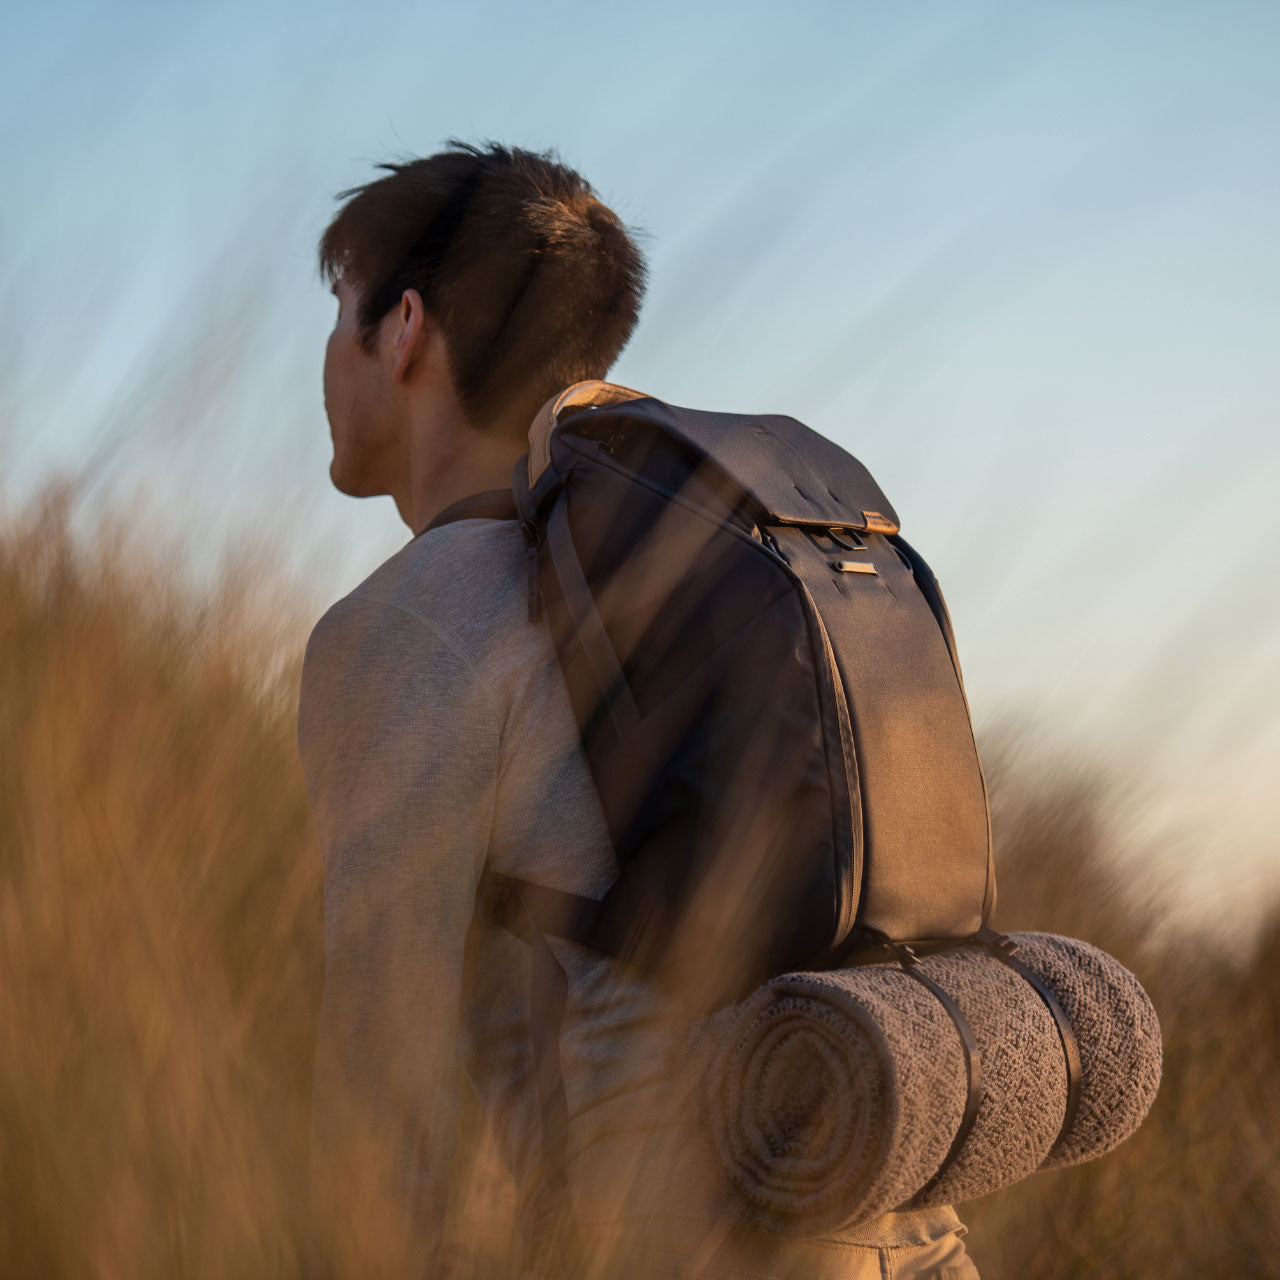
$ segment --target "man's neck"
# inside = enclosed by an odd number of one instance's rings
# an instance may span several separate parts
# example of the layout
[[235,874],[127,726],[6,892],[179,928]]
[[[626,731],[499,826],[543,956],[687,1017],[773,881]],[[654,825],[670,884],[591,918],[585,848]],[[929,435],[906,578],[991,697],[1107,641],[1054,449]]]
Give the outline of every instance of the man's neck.
[[439,514],[455,503],[476,493],[497,489],[510,489],[513,466],[525,450],[522,443],[503,433],[468,429],[459,446],[442,458],[438,450],[423,449],[422,455],[411,460],[408,490],[393,495],[401,518],[416,536]]

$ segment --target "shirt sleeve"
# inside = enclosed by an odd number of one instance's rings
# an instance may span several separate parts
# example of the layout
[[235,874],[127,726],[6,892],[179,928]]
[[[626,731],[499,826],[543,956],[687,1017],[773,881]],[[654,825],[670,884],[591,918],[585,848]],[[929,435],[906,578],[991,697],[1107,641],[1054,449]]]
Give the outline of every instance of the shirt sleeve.
[[443,1228],[451,1159],[457,1135],[459,1015],[464,949],[492,824],[498,754],[498,719],[492,695],[469,663],[424,619],[393,604],[350,596],[330,609],[311,635],[303,668],[298,721],[300,757],[323,853],[325,984],[318,1031],[312,1114],[311,1174],[313,1223],[320,1238],[358,1273],[430,1275]]

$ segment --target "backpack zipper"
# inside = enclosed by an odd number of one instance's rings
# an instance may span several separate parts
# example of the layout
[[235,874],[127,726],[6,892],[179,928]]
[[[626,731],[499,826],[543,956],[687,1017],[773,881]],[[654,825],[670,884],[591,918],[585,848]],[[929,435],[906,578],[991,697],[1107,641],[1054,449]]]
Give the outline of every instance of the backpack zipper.
[[[855,911],[855,899],[860,900],[866,853],[865,827],[861,789],[851,715],[832,644],[824,622],[818,612],[806,585],[801,580],[798,584],[817,624],[831,681],[839,732],[841,761],[848,799],[849,824],[849,874],[847,878],[839,877],[841,896],[837,915],[838,921],[836,936],[833,946],[838,946],[847,938],[852,928]],[[854,805],[856,801],[858,830],[854,830]]]
[[[836,875],[840,895],[837,907],[837,927],[832,946],[840,946],[852,930],[856,902],[860,899],[866,850],[862,811],[862,802],[851,716],[833,647],[826,627],[806,584],[791,568],[791,562],[782,550],[777,538],[769,528],[757,525],[759,540],[765,550],[785,564],[818,635],[831,684],[831,690],[839,731],[841,763],[848,800],[849,824],[849,863],[847,876]],[[854,831],[856,815],[858,829]]]

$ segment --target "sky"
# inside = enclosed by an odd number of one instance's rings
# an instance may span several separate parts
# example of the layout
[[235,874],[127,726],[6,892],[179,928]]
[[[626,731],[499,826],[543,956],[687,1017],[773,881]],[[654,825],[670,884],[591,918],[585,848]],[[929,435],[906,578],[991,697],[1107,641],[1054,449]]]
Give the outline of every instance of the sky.
[[1099,763],[1125,790],[1146,875],[1180,885],[1189,910],[1250,919],[1280,888],[1280,359],[1280,5],[1233,0],[1052,4],[688,3],[392,4],[54,3],[7,8],[0,73],[0,489],[13,502],[70,468],[105,502],[121,495],[193,539],[200,555],[260,539],[327,602],[348,590],[409,537],[388,499],[356,503],[331,491],[319,368],[335,305],[316,275],[315,244],[343,189],[370,178],[376,162],[434,151],[450,137],[557,149],[643,237],[652,279],[639,330],[610,376],[681,405],[793,414],[860,456],[878,479],[947,591],[977,723],[1020,726],[1045,748]]

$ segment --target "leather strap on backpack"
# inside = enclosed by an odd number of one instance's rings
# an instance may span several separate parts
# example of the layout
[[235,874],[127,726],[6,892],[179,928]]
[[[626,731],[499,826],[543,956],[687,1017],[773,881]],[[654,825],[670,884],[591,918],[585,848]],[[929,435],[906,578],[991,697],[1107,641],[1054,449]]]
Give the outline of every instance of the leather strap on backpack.
[[1062,1124],[1048,1154],[1053,1155],[1062,1144],[1074,1121],[1079,1105],[1082,1087],[1082,1062],[1077,1038],[1068,1018],[1055,994],[1043,978],[1014,956],[1019,946],[1014,940],[985,926],[974,937],[992,955],[1020,975],[1031,985],[1048,1009],[1055,1023],[1064,1054],[1067,1080],[1067,1099]]
[[930,991],[943,1007],[953,1023],[960,1037],[966,1072],[967,1096],[961,1120],[949,1148],[940,1164],[928,1181],[912,1199],[924,1196],[933,1190],[954,1162],[972,1130],[983,1099],[981,1052],[971,1026],[956,1001],[935,981],[920,970],[918,958],[910,945],[895,942],[879,932],[863,926],[860,931],[876,947],[886,952],[896,960],[906,974]]

